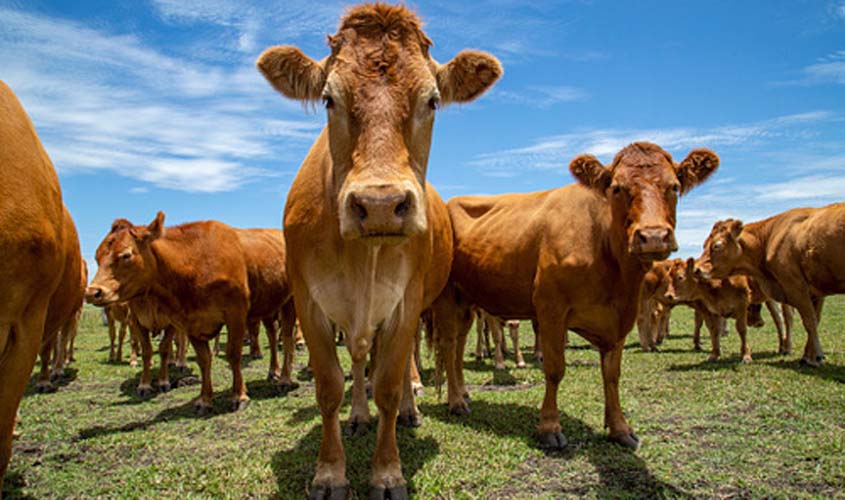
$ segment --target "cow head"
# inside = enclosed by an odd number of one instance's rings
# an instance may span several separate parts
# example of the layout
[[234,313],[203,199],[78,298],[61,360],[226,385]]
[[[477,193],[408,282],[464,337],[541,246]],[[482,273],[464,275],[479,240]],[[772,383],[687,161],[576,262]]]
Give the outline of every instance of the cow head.
[[703,254],[699,257],[695,272],[701,277],[726,278],[732,273],[742,255],[742,248],[739,241],[743,228],[742,221],[734,219],[727,219],[715,223],[703,246]]
[[665,291],[665,297],[668,301],[675,302],[691,302],[697,300],[699,291],[698,283],[698,279],[695,275],[695,261],[692,257],[686,260],[678,260],[674,262],[665,280],[667,284]]
[[435,112],[440,106],[455,102],[468,102],[483,94],[503,73],[496,58],[482,51],[463,51],[447,64],[439,64],[428,54],[431,42],[423,32],[419,18],[404,6],[366,4],[349,9],[336,34],[327,38],[332,53],[320,62],[312,60],[294,46],[269,47],[258,59],[257,66],[272,86],[287,97],[305,102],[322,101],[326,109],[329,145],[341,236],[347,239],[360,239],[372,243],[396,243],[427,230],[424,187]]
[[607,199],[611,207],[614,221],[623,224],[626,232],[628,252],[646,262],[664,259],[678,248],[674,233],[677,198],[705,180],[716,170],[719,164],[719,157],[709,149],[695,149],[680,163],[676,164],[668,153],[657,145],[645,142],[639,142],[627,146],[618,153],[609,166],[603,166],[593,155],[581,155],[572,160],[569,169],[581,184],[599,193]]
[[86,290],[85,297],[87,302],[100,306],[132,299],[151,287],[156,270],[155,259],[151,252],[150,245],[164,233],[164,213],[159,211],[156,217],[148,226],[135,226],[124,218],[115,220],[109,233],[97,248],[96,257],[98,268],[94,278]]

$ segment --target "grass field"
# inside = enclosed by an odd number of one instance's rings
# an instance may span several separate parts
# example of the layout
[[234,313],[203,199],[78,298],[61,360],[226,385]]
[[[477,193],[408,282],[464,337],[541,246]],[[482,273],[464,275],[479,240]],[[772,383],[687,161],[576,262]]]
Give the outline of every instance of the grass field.
[[[425,421],[419,429],[398,431],[404,474],[417,498],[660,498],[813,498],[845,497],[845,296],[827,300],[820,332],[828,359],[821,369],[802,368],[797,361],[807,336],[797,324],[792,356],[777,356],[777,340],[770,317],[763,328],[751,331],[752,365],[738,364],[738,337],[733,330],[723,343],[724,361],[707,364],[706,353],[691,352],[692,313],[680,307],[672,317],[671,334],[660,353],[641,353],[633,332],[623,359],[621,398],[626,415],[644,444],[636,454],[609,443],[602,428],[603,404],[598,354],[574,333],[567,353],[568,369],[559,394],[563,430],[570,443],[566,452],[545,453],[535,445],[535,428],[544,387],[542,373],[529,354],[533,339],[528,322],[522,322],[523,342],[529,367],[517,370],[509,357],[507,371],[494,372],[492,360],[466,359],[466,374],[473,401],[470,417],[452,417],[431,386],[431,357],[425,360],[426,393],[418,402]],[[222,356],[214,363],[215,411],[208,417],[196,417],[191,403],[200,386],[185,384],[143,401],[134,395],[141,369],[107,363],[108,339],[97,310],[86,306],[78,340],[77,358],[56,394],[35,394],[31,383],[20,408],[23,422],[3,491],[10,498],[244,498],[304,498],[313,473],[321,434],[312,381],[301,379],[299,388],[281,397],[265,379],[268,359],[251,361],[244,372],[252,402],[243,412],[227,413],[230,373]],[[348,459],[348,476],[359,497],[365,497],[376,432],[344,440]],[[307,353],[297,353],[297,370],[306,364]],[[350,381],[342,414],[348,414]],[[349,367],[348,355],[342,348],[344,366]]]

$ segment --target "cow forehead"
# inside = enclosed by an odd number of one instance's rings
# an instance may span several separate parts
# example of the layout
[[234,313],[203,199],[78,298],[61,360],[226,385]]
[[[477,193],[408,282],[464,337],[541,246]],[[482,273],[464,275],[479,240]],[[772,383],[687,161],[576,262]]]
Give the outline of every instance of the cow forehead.
[[677,180],[677,175],[671,155],[660,147],[651,143],[640,142],[631,144],[621,150],[614,158],[610,167],[616,181],[620,182],[638,184],[638,181],[645,181],[651,183],[670,183]]
[[97,249],[95,257],[98,260],[110,254],[120,253],[130,247],[130,243],[131,237],[128,229],[122,229],[108,235],[103,241]]

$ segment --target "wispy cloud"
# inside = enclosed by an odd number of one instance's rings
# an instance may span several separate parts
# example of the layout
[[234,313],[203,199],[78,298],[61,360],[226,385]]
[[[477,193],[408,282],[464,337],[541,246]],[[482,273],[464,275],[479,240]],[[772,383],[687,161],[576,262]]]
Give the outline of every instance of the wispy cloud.
[[505,102],[513,103],[538,108],[547,108],[556,104],[571,102],[582,101],[589,98],[589,94],[580,88],[567,86],[529,86],[522,90],[518,91],[506,90],[494,88],[490,93],[490,98]]
[[59,171],[104,169],[163,188],[191,191],[210,192],[233,190],[263,177],[278,175],[265,165],[278,160],[278,144],[286,141],[303,142],[310,140],[321,126],[317,118],[284,120],[285,109],[301,114],[301,110],[274,95],[250,62],[239,66],[216,65],[168,55],[150,47],[138,35],[91,29],[69,21],[0,8],[0,61],[4,78],[22,99]]
[[[801,77],[796,79],[777,82],[773,84],[777,86],[809,85],[830,84],[845,84],[845,50],[840,50],[818,59],[815,63],[808,65],[801,69]],[[845,5],[839,7],[845,10]]]

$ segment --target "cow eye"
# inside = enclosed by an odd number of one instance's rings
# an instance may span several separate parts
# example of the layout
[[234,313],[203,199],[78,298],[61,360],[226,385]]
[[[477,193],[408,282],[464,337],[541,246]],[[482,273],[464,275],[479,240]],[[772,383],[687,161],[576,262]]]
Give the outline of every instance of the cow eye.
[[617,195],[621,193],[622,191],[622,189],[620,185],[617,184],[612,186],[612,193],[615,195]]
[[676,196],[680,194],[681,188],[679,184],[676,184],[671,187],[672,192],[676,195]]
[[722,241],[718,241],[714,243],[712,249],[715,251],[719,251],[723,249],[724,244]]
[[331,96],[326,94],[325,93],[322,97],[322,98],[324,105],[327,110],[334,109],[334,102]]
[[435,97],[430,98],[428,102],[428,106],[432,111],[436,111],[440,106],[440,98],[437,96],[433,96]]
[[127,261],[132,258],[132,253],[130,252],[126,252],[119,255],[119,259],[122,261]]

